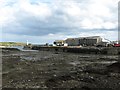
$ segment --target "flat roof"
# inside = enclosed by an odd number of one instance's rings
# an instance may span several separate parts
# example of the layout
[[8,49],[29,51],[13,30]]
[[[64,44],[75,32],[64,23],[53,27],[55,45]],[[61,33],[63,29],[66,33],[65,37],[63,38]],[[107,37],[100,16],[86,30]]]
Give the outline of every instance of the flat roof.
[[56,40],[53,42],[64,42],[66,40]]

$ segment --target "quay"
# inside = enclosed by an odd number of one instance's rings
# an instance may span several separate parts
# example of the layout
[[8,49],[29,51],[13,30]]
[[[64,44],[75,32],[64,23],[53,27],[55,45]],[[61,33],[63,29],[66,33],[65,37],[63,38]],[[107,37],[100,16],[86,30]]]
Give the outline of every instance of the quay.
[[106,54],[111,55],[109,54],[116,55],[120,55],[120,47],[85,47],[73,46],[75,47],[71,46],[34,46],[33,44],[32,48],[33,50],[48,51],[64,52],[78,53],[89,54]]

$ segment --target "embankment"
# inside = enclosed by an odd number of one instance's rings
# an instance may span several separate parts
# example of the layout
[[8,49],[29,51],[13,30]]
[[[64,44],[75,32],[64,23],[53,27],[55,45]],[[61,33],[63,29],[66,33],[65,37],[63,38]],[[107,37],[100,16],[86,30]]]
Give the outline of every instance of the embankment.
[[6,48],[0,48],[1,49],[3,50],[1,51],[5,50],[16,51],[21,51],[19,49],[15,48],[8,48],[4,47]]
[[65,52],[77,53],[90,54],[106,54],[111,55],[109,54],[115,55],[119,55],[120,53],[120,47],[100,47],[102,48],[94,47],[62,47],[48,46],[32,46],[33,51],[34,50],[47,51]]

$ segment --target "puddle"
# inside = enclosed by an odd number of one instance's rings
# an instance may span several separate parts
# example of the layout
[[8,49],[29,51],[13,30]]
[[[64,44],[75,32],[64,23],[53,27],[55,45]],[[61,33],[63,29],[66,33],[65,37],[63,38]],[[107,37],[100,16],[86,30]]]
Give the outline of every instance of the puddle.
[[76,65],[81,63],[82,62],[75,61],[73,62],[68,63],[74,66],[76,66]]
[[39,61],[37,60],[41,61],[39,60],[45,60],[49,58],[50,57],[45,56],[43,57],[31,56],[21,56],[21,60],[23,61],[24,60],[35,61]]
[[82,61],[76,61],[68,63],[74,66],[75,66],[79,64],[84,64],[82,63],[87,64],[92,64],[96,63],[101,64],[110,64],[118,62],[116,61],[104,61],[94,62]]
[[23,57],[20,59],[25,60],[31,60],[29,61],[37,60],[33,57]]
[[21,50],[22,51],[39,51],[37,50],[23,50],[25,49]]
[[100,62],[96,62],[94,63],[98,63],[105,64],[116,63],[118,61],[102,61]]

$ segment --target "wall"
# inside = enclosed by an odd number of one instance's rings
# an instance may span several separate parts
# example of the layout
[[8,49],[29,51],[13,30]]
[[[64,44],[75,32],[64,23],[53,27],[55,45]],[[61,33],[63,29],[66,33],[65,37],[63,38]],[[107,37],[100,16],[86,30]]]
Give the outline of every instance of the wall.
[[120,56],[120,47],[106,47],[102,48],[92,47],[93,48],[88,47],[90,48],[86,47],[82,48],[68,47],[34,47],[34,45],[32,49],[35,50],[48,51],[62,52],[66,52],[77,53],[90,54],[103,54],[114,55],[118,55],[119,54]]

